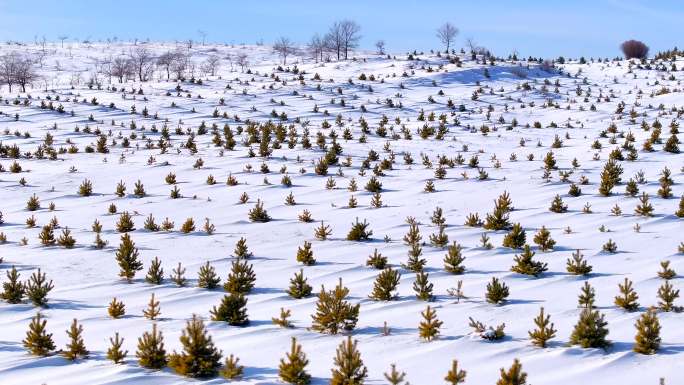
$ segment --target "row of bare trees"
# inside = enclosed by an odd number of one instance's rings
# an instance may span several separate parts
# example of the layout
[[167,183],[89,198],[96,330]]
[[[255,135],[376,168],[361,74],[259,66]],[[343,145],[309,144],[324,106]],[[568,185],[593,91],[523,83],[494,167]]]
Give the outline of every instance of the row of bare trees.
[[[308,52],[317,61],[323,61],[327,55],[335,55],[337,60],[347,60],[351,51],[358,46],[361,37],[360,33],[361,29],[360,25],[354,21],[350,20],[344,20],[335,22],[331,25],[327,33],[322,36],[317,33],[312,37],[307,46]],[[384,42],[382,46],[384,50]]]
[[[155,70],[161,73],[160,78],[165,76],[167,80],[184,78],[188,75],[194,77],[198,69],[211,76],[216,76],[223,60],[216,54],[209,55],[202,63],[197,63],[191,59],[191,55],[185,50],[181,48],[156,55],[148,48],[144,46],[137,46],[125,54],[110,57],[97,64],[97,72],[114,79],[121,83],[130,80],[136,80],[142,82],[148,81],[153,77]],[[247,55],[237,55],[236,64],[244,68],[247,64]],[[232,67],[232,58],[228,55],[226,59],[230,61]]]
[[35,63],[32,58],[15,52],[11,52],[0,57],[0,85],[7,85],[11,94],[13,85],[21,87],[22,92],[26,92],[26,86],[31,85],[38,79],[38,75],[35,69]]

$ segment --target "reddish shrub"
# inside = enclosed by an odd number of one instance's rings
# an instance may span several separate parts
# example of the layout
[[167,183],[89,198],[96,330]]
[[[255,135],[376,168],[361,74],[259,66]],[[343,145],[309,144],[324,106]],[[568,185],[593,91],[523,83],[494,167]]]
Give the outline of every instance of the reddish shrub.
[[633,40],[629,40],[621,43],[621,49],[626,59],[636,58],[641,59],[646,58],[649,50],[649,47],[641,41]]

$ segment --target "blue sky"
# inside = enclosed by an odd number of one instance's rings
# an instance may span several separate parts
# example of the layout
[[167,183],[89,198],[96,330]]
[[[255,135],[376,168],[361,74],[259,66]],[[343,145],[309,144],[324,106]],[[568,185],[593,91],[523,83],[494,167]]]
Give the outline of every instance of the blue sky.
[[174,0],[0,0],[0,40],[32,41],[37,37],[55,41],[59,35],[67,35],[72,39],[104,39],[116,36],[120,39],[185,40],[201,40],[198,30],[206,31],[208,40],[214,42],[239,43],[270,42],[282,35],[304,44],[314,32],[324,32],[330,23],[337,19],[348,18],[355,20],[362,26],[362,47],[371,48],[376,40],[384,39],[390,51],[403,52],[412,49],[424,50],[439,47],[434,28],[447,20],[460,29],[457,46],[463,46],[466,38],[472,38],[498,55],[506,55],[514,50],[525,56],[555,57],[559,55],[612,57],[619,54],[618,46],[624,39],[635,38],[645,41],[653,52],[677,46],[684,47],[684,37],[681,26],[684,19],[684,2],[672,0],[654,1],[639,0],[513,1],[494,0],[464,1],[340,0],[262,1]]

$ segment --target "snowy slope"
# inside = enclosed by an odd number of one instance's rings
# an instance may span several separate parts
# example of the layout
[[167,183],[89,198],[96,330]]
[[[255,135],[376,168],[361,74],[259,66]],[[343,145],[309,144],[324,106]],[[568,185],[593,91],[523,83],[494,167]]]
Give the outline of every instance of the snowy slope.
[[[0,246],[0,282],[6,282],[4,271],[16,266],[24,280],[39,268],[54,282],[47,308],[41,310],[59,350],[67,344],[66,330],[75,317],[84,327],[84,340],[92,356],[72,363],[58,355],[40,359],[27,354],[21,342],[36,309],[33,305],[0,303],[0,384],[174,384],[200,382],[176,375],[172,370],[152,371],[140,368],[135,358],[136,339],[154,323],[141,316],[152,292],[161,303],[160,329],[168,352],[180,349],[179,335],[193,313],[202,317],[223,355],[236,354],[245,368],[242,384],[278,384],[278,365],[295,335],[310,360],[308,368],[316,384],[328,383],[335,350],[343,338],[309,331],[317,297],[295,300],[285,293],[290,278],[303,267],[294,260],[298,247],[310,240],[318,264],[302,268],[316,294],[322,285],[331,289],[341,277],[353,303],[361,303],[359,322],[353,333],[369,371],[368,384],[386,384],[383,374],[394,362],[412,384],[441,384],[454,358],[467,373],[467,384],[494,384],[501,369],[519,358],[531,384],[548,385],[576,383],[631,384],[683,383],[684,334],[682,313],[660,312],[662,347],[658,355],[644,356],[632,352],[636,320],[647,307],[657,304],[660,261],[669,260],[674,271],[684,272],[684,260],[676,249],[684,239],[682,219],[674,216],[682,192],[684,156],[663,151],[659,143],[651,153],[640,150],[649,135],[639,125],[661,121],[663,143],[669,138],[669,123],[683,121],[675,110],[684,106],[680,83],[683,74],[634,68],[629,74],[627,61],[562,65],[563,74],[546,72],[526,61],[479,65],[463,54],[461,68],[427,52],[411,62],[401,53],[390,59],[364,52],[353,61],[321,64],[295,57],[304,85],[293,72],[277,71],[278,59],[267,47],[194,47],[191,52],[198,64],[209,54],[249,53],[251,75],[224,62],[218,76],[203,76],[203,85],[179,83],[183,90],[177,97],[175,81],[130,82],[123,85],[103,79],[103,90],[89,89],[86,82],[96,60],[132,47],[121,44],[50,48],[40,72],[51,84],[38,84],[26,94],[2,92],[0,141],[33,153],[48,133],[54,137],[53,148],[78,146],[78,154],[60,153],[56,160],[18,158],[24,172],[8,173],[12,159],[0,158],[0,206],[7,243]],[[224,280],[229,272],[234,244],[246,237],[258,281],[248,300],[249,327],[234,327],[210,320],[209,310],[223,298],[224,291],[197,288],[197,270],[208,260]],[[539,228],[546,225],[557,245],[552,252],[537,251],[536,257],[550,268],[537,279],[510,272],[516,250],[501,247],[505,231],[494,232],[464,225],[467,214],[478,213],[481,219],[493,209],[493,201],[506,190],[515,206],[510,222],[523,224],[529,244]],[[285,143],[267,159],[249,157],[241,134],[234,152],[212,145],[211,124],[229,125],[234,132],[245,120],[268,121],[273,110],[285,113],[301,137],[293,150]],[[621,162],[624,182],[642,170],[648,182],[638,187],[649,194],[656,214],[648,218],[633,215],[639,199],[625,196],[623,182],[609,198],[598,195],[599,176],[611,150],[625,141],[598,137],[613,121],[621,133],[633,132],[639,159]],[[412,287],[415,274],[403,268],[408,248],[401,239],[408,230],[408,215],[420,222],[424,255],[436,298],[431,304],[444,324],[439,339],[430,343],[419,340],[417,328],[427,303],[416,299]],[[607,351],[566,345],[579,314],[577,295],[587,279],[596,290],[596,307],[605,314],[613,344]],[[131,233],[145,267],[130,285],[120,279],[114,254],[121,238],[115,227],[119,215],[107,214],[111,203],[132,214],[137,229]],[[314,163],[326,153],[315,145],[323,121],[331,123],[351,167],[329,168],[337,188],[326,190],[327,177],[314,174]],[[402,273],[397,301],[379,302],[368,298],[378,271],[364,265],[376,248]],[[451,275],[442,268],[446,249],[430,246],[428,237],[438,230],[429,220],[436,206],[444,209],[449,239],[463,245],[465,275]],[[371,149],[387,159],[386,143],[396,156],[394,167],[383,175],[382,209],[369,206],[372,194],[362,190],[373,170],[359,176],[360,165]],[[550,181],[543,180],[543,158],[552,149],[560,170],[571,170],[574,157],[580,164],[569,179],[589,178],[579,197],[568,196],[569,182],[561,182],[555,170]],[[559,331],[547,349],[532,347],[527,334],[542,305]],[[160,257],[167,278],[180,261],[189,285],[180,288],[168,279],[158,287],[143,280],[152,258]],[[55,216],[59,221],[56,237],[67,226],[77,241],[76,248],[42,247],[37,234]],[[421,110],[447,115],[448,132],[443,140],[420,138],[416,131],[427,122],[416,120]],[[625,277],[631,279],[639,295],[640,311],[628,313],[612,303]],[[469,316],[488,324],[507,324],[503,341],[488,342],[471,332]],[[500,307],[484,301],[485,286],[495,276],[510,286],[510,300]],[[104,357],[113,333],[120,332],[129,355],[125,365],[114,365]],[[566,273],[566,260],[578,248],[594,268],[585,278]],[[365,243],[344,240],[354,219],[369,221],[374,237]],[[85,153],[85,145],[94,144],[98,136],[82,132],[86,126],[110,135],[109,154]],[[168,119],[172,146],[166,154],[145,147],[147,137],[157,143],[164,120]],[[438,154],[453,158],[461,153],[466,164],[448,167],[445,180],[433,179]],[[197,155],[182,147],[189,135],[176,135],[175,128],[196,130],[204,121],[211,132],[196,137]],[[659,174],[667,166],[672,172],[674,198],[664,199],[657,196]],[[173,232],[149,232],[142,227],[149,213],[160,223],[167,217],[176,224]],[[273,221],[253,224],[246,215],[260,198]],[[126,318],[109,319],[106,308],[114,295],[126,303]],[[282,329],[271,323],[281,307],[292,310],[293,329]],[[378,136],[375,131],[384,114],[400,139]],[[106,249],[94,249],[93,220],[102,222]],[[171,200],[165,176],[175,172],[182,198]],[[314,230],[324,220],[334,231],[328,241],[315,240]],[[557,193],[569,207],[568,213],[556,214],[548,209]],[[38,108],[47,97],[65,106],[66,114]],[[446,292],[461,280],[466,299],[458,302]],[[177,230],[188,217],[194,218],[198,231],[184,235]],[[80,197],[77,188],[86,179],[93,181],[93,196]],[[475,155],[490,179],[477,180],[478,170],[467,165]],[[26,200],[35,193],[43,207],[34,213],[26,210]],[[308,122],[312,149],[301,148],[303,122]],[[361,116],[370,124],[366,143],[359,143]],[[140,199],[132,195],[134,182],[141,180],[148,195]],[[217,227],[213,236],[200,231],[206,217]],[[113,193],[119,180],[127,184],[127,196],[120,198]],[[610,238],[619,246],[615,255],[600,250]],[[280,184],[282,166],[294,182],[290,189]],[[297,217],[306,208],[316,221],[301,223]],[[492,250],[480,246],[483,231],[491,238]],[[175,47],[159,43],[150,46],[157,54]],[[438,191],[426,194],[423,186],[432,178]],[[5,47],[1,50],[40,51],[40,47]],[[564,141],[562,148],[550,149],[556,134]],[[291,191],[298,203],[290,207],[283,202]],[[346,188],[353,177],[360,189],[352,194]],[[400,131],[404,123],[414,138],[406,141]],[[226,186],[229,173],[238,178],[239,186]],[[341,139],[345,126],[351,129],[354,140]],[[392,328],[389,337],[380,334],[384,321]],[[229,119],[212,117],[214,109],[228,113]],[[357,197],[358,208],[347,208],[350,195]],[[448,98],[467,111],[449,110]],[[665,85],[675,93],[651,95]],[[403,164],[406,151],[413,155],[414,165]],[[32,214],[38,222],[33,229],[24,224]],[[359,74],[375,75],[376,80],[358,81]],[[237,202],[243,191],[250,195],[248,204]],[[434,163],[431,169],[422,164],[421,153]],[[30,107],[12,104],[31,96]],[[614,113],[619,102],[627,104],[622,115]],[[160,119],[140,116],[144,107]],[[589,147],[597,139],[604,145],[600,151]],[[128,149],[120,143],[135,132]],[[70,87],[77,72],[82,72],[80,83]],[[404,108],[387,107],[388,97]],[[262,162],[267,162],[270,173],[260,173]],[[640,116],[630,123],[631,106]],[[205,184],[209,174],[216,178],[216,185]],[[485,136],[479,130],[483,124],[492,130]],[[199,157],[205,162],[199,170],[193,167]],[[610,213],[617,203],[623,214]],[[681,289],[681,277],[670,281]],[[587,202],[593,213],[581,212]],[[334,124],[339,113],[344,127]],[[470,98],[481,87],[478,101]],[[144,96],[130,93],[142,87]],[[220,377],[205,383],[225,383]],[[507,130],[514,118],[519,125]]]

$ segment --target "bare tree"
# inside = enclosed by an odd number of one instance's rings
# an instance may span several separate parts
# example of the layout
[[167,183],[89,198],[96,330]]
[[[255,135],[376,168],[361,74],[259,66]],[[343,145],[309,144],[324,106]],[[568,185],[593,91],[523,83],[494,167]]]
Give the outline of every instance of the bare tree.
[[127,58],[123,56],[118,56],[112,60],[109,75],[113,77],[117,78],[119,83],[123,83],[125,78],[126,79],[133,74],[133,67],[131,59]]
[[477,45],[473,38],[467,38],[466,41],[466,45],[471,53],[475,53],[478,49]]
[[157,66],[164,68],[165,71],[167,75],[167,80],[170,80],[171,67],[175,59],[175,53],[171,51],[167,51],[163,53],[157,58]]
[[358,47],[358,43],[361,37],[360,33],[361,29],[360,25],[354,21],[348,20],[343,20],[340,24],[340,29],[342,40],[342,46],[344,53],[344,59],[347,60],[348,58],[349,51],[357,47]]
[[8,85],[9,90],[10,94],[12,91],[12,87],[16,82],[16,74],[20,59],[19,55],[14,52],[3,55],[0,59],[0,84],[4,84]]
[[273,45],[273,50],[278,53],[283,60],[283,65],[285,65],[288,56],[294,54],[296,51],[295,47],[292,42],[288,38],[284,37],[280,37]]
[[230,70],[232,73],[233,69],[233,57],[228,53],[223,57],[229,62],[230,66]]
[[376,51],[379,55],[384,55],[385,53],[385,41],[383,40],[379,40],[375,43]]
[[448,54],[451,43],[453,43],[457,34],[458,34],[458,29],[450,23],[448,21],[441,26],[437,29],[436,35],[442,43],[446,46],[446,51]]
[[203,65],[203,70],[208,73],[212,76],[216,76],[215,75],[220,66],[221,60],[219,56],[217,55],[209,55],[207,59],[205,61]]
[[207,32],[203,30],[197,30],[198,34],[201,36],[202,40],[202,45],[204,46],[206,42]]
[[317,32],[311,39],[307,45],[307,49],[312,56],[316,62],[323,60],[323,55],[326,48],[325,41]]
[[140,82],[147,81],[153,69],[153,57],[151,52],[148,48],[143,45],[139,45],[133,50],[129,54],[131,61]]
[[243,53],[239,53],[237,56],[236,60],[236,64],[240,66],[241,68],[241,72],[244,72],[245,66],[246,68],[249,64],[248,58],[247,54]]
[[343,49],[343,37],[341,23],[336,21],[330,28],[327,34],[325,35],[324,40],[326,48],[331,51],[336,53],[337,60],[340,60]]
[[171,71],[175,76],[176,79],[179,80],[183,78],[186,70],[187,70],[189,62],[189,55],[185,52],[179,49],[174,52],[171,67]]
[[64,48],[64,40],[68,39],[70,37],[66,35],[60,35],[56,37],[58,38],[57,39],[62,42],[62,48]]
[[18,58],[17,62],[15,75],[16,83],[21,86],[22,92],[26,92],[26,85],[33,85],[33,82],[38,79],[38,75],[35,70],[35,66],[33,61],[28,57]]

